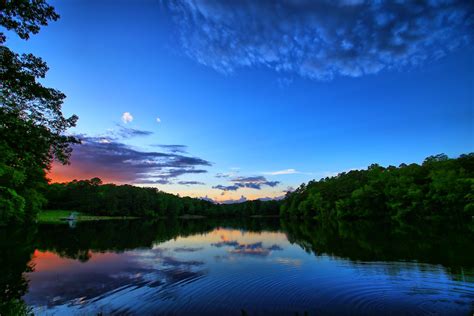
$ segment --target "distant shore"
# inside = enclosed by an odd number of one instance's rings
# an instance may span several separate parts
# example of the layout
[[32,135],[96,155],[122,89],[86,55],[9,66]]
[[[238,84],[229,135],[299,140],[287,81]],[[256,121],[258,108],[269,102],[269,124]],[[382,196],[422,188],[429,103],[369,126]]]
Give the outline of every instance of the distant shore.
[[[76,216],[72,221],[80,222],[89,221],[117,220],[132,219],[138,219],[141,217],[127,216],[110,216],[92,215],[73,211],[65,210],[46,210],[39,213],[37,219],[37,223],[66,223],[72,220],[68,220],[69,216],[74,213]],[[177,218],[184,219],[203,219],[207,216],[197,215],[185,214]],[[158,217],[155,219],[164,219],[167,217]]]
[[87,221],[116,220],[121,219],[136,219],[139,217],[125,216],[102,216],[85,214],[78,212],[73,212],[66,210],[46,210],[38,213],[37,223],[67,223],[68,221],[64,219],[69,217],[72,212],[76,214],[74,221],[80,222]]

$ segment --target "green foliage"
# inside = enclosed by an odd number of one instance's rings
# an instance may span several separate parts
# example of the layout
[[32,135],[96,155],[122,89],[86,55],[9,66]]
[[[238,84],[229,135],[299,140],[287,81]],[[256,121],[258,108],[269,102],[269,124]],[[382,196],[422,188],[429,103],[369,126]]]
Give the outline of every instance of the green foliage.
[[[54,11],[54,7],[47,4],[45,0],[4,0],[0,2],[0,24],[7,29],[15,31],[21,39],[29,39],[30,34],[37,34],[39,31],[41,26],[47,25],[49,20],[56,21],[60,16]],[[2,32],[0,37],[4,37]]]
[[159,217],[173,217],[187,215],[221,216],[278,215],[280,201],[248,201],[240,204],[218,205],[205,200],[187,197],[183,197],[159,191],[155,188],[145,188],[126,185],[102,184],[101,180],[97,178],[88,180],[74,181],[61,184],[57,183],[48,185],[43,192],[48,200],[47,208],[52,209],[72,210],[95,215],[114,216]]
[[390,166],[385,168],[375,164],[370,166],[367,170],[358,170],[352,171],[318,181],[312,181],[287,195],[279,211],[282,216],[295,217],[340,218],[348,219],[365,218],[389,218],[402,220],[431,217],[436,218],[443,217],[461,218],[474,215],[474,154],[470,153],[451,160],[445,155],[439,155],[428,157],[422,165],[414,164],[409,165],[403,164],[398,167]]
[[[45,173],[54,159],[62,163],[67,163],[71,152],[70,144],[78,142],[74,137],[64,135],[65,130],[76,125],[77,119],[74,115],[68,118],[64,117],[61,110],[65,95],[57,90],[43,86],[38,80],[45,77],[48,68],[45,62],[31,54],[16,54],[3,44],[6,39],[3,33],[0,33],[0,75],[1,88],[0,99],[0,161],[0,225],[12,221],[26,221],[33,220],[45,201],[39,191],[47,184]],[[44,0],[1,1],[0,25],[15,32],[23,39],[28,39],[31,34],[36,34],[42,25],[47,25],[49,20],[55,20],[59,17]]]
[[4,187],[0,187],[0,222],[22,221],[24,217],[23,213],[25,208],[25,199],[17,194],[14,190]]

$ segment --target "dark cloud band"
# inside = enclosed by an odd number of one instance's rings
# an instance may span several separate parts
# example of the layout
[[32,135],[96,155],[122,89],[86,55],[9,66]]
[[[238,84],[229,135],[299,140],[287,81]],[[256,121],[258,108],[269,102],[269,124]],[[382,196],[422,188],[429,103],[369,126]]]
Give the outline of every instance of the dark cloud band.
[[[72,166],[76,166],[88,170],[94,170],[100,177],[100,174],[113,174],[116,181],[143,184],[167,184],[173,179],[186,174],[195,174],[206,173],[207,170],[197,167],[211,166],[211,163],[201,158],[186,156],[178,153],[150,152],[139,151],[119,142],[111,140],[104,141],[104,139],[99,137],[91,137],[80,135],[78,137],[83,143],[79,145],[75,145],[72,157]],[[187,181],[186,184],[198,184],[197,182]]]
[[274,187],[280,183],[279,181],[268,181],[265,177],[261,176],[254,176],[250,177],[236,177],[231,179],[232,185],[217,185],[212,188],[217,189],[224,191],[236,191],[241,188],[249,188],[259,190],[264,186]]

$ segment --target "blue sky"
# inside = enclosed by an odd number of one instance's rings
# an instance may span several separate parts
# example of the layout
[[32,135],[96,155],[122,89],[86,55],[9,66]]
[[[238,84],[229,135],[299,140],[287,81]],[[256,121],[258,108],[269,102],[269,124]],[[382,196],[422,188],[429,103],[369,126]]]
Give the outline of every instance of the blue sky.
[[[453,156],[473,151],[474,87],[473,5],[468,1],[432,1],[416,6],[412,2],[396,5],[385,2],[342,1],[222,2],[188,1],[73,1],[50,1],[62,17],[25,42],[10,34],[7,42],[14,50],[33,53],[43,58],[50,68],[45,84],[63,91],[68,97],[64,105],[65,115],[76,114],[80,117],[77,127],[70,132],[81,136],[86,143],[75,149],[70,167],[56,167],[53,174],[60,179],[99,176],[108,181],[156,186],[165,191],[222,200],[281,196],[286,190],[309,180],[376,163],[383,165],[417,162],[432,154],[443,153]],[[134,120],[123,122],[122,115],[129,112]],[[158,145],[182,145],[187,147],[162,147]]]

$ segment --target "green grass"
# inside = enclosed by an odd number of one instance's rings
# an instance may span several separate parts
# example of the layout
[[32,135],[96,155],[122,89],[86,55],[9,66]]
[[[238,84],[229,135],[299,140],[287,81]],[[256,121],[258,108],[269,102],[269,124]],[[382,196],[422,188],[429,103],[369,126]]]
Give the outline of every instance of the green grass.
[[[40,223],[66,223],[68,222],[60,219],[68,217],[73,211],[61,210],[44,210],[38,214],[37,221]],[[107,216],[99,216],[86,214],[78,212],[74,212],[76,213],[76,221],[95,221],[102,220],[125,219],[132,219],[137,217],[129,217]]]

